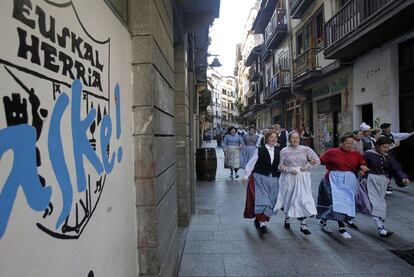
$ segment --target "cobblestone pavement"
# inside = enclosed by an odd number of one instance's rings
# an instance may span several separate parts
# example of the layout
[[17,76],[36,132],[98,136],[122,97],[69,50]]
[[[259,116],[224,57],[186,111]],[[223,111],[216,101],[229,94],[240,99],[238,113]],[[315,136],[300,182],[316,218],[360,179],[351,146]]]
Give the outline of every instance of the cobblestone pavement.
[[[196,189],[196,214],[192,217],[186,238],[178,276],[330,276],[334,275],[345,276],[414,276],[414,267],[395,255],[388,250],[407,250],[414,249],[414,183],[405,188],[399,188],[394,185],[394,193],[387,197],[388,209],[387,220],[384,225],[398,234],[390,239],[381,239],[372,220],[366,216],[358,215],[356,219],[360,230],[347,229],[353,239],[345,240],[338,235],[336,223],[328,222],[334,231],[331,235],[321,232],[316,219],[308,220],[312,235],[306,236],[299,231],[299,222],[291,220],[291,230],[283,229],[283,217],[280,213],[272,218],[268,226],[269,234],[262,235],[254,228],[252,220],[244,219],[243,215],[246,187],[240,182],[244,173],[241,169],[239,180],[232,180],[229,176],[229,171],[223,168],[223,149],[216,149],[218,164],[216,180],[211,182],[198,181]],[[314,199],[316,200],[318,184],[325,172],[325,168],[321,166],[312,172],[312,183]],[[206,147],[215,147],[214,143],[204,145]]]

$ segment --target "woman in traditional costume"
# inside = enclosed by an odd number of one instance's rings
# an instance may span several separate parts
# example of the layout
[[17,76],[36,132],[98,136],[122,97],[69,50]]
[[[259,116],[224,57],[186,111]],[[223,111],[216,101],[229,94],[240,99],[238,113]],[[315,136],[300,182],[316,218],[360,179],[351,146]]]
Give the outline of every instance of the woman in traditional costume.
[[355,196],[358,184],[357,173],[360,170],[363,175],[369,170],[360,152],[352,150],[352,146],[354,141],[354,133],[346,133],[340,137],[340,147],[327,150],[320,158],[321,163],[325,165],[327,169],[326,174],[320,183],[317,202],[317,216],[320,220],[320,225],[323,231],[329,233],[333,233],[327,224],[327,220],[337,220],[339,227],[339,232],[340,236],[346,239],[350,239],[351,235],[346,230],[344,222],[355,217]]
[[244,218],[255,218],[254,223],[255,227],[259,229],[262,234],[267,233],[266,221],[267,223],[269,221],[271,216],[275,214],[274,208],[276,203],[278,192],[278,179],[280,175],[278,168],[280,157],[279,150],[274,146],[277,142],[277,133],[273,130],[269,130],[265,136],[265,145],[258,148],[254,151],[253,155],[247,164],[245,170],[246,174],[243,178],[243,182],[244,184],[248,183],[246,199],[246,204],[244,214]]
[[250,127],[249,129],[249,133],[243,136],[244,146],[242,149],[241,153],[240,164],[241,168],[245,168],[246,165],[252,156],[256,148],[256,144],[259,136],[257,135],[254,127]]
[[236,128],[232,126],[228,128],[228,134],[224,137],[223,144],[225,158],[224,161],[224,167],[231,170],[230,177],[233,178],[233,170],[236,180],[239,176],[238,174],[238,170],[240,167],[240,149],[244,144],[243,140],[240,136],[236,134]]
[[387,154],[391,146],[391,141],[385,137],[381,137],[376,140],[375,148],[364,153],[364,158],[370,170],[368,172],[361,180],[357,196],[357,211],[363,213],[370,215],[377,226],[380,237],[390,238],[395,233],[385,229],[383,225],[386,215],[386,203],[385,198],[387,186],[390,178],[392,176],[403,183],[408,185],[409,181],[407,176],[401,169],[400,164]]
[[310,169],[314,166],[321,163],[317,155],[310,147],[306,146],[300,145],[300,134],[296,131],[292,131],[288,137],[290,145],[281,150],[279,168],[282,172],[279,181],[279,190],[275,209],[283,210],[285,214],[285,219],[284,228],[290,228],[289,218],[296,218],[301,222],[300,231],[307,235],[311,234],[306,223],[306,218],[317,214],[314,200],[312,195]]

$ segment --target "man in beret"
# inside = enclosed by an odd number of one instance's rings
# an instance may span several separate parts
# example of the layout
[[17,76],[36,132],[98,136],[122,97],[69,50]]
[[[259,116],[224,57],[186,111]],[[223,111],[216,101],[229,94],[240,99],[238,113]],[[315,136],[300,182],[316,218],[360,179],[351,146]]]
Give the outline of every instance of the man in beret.
[[[396,147],[400,145],[399,144],[400,140],[403,140],[408,138],[413,135],[414,135],[414,131],[410,133],[395,133],[391,132],[391,124],[389,123],[381,123],[380,127],[382,131],[382,135],[390,140],[391,144],[389,155],[391,155],[397,160],[395,156],[395,151],[396,149],[391,150],[391,149]],[[386,194],[392,194],[392,188],[390,184],[391,183],[389,183],[386,190]],[[396,183],[400,186],[402,187],[406,185],[404,185]]]
[[380,126],[380,127],[382,131],[382,136],[384,136],[386,137],[392,142],[391,147],[392,148],[399,145],[399,141],[402,140],[406,139],[412,135],[414,135],[414,131],[410,133],[395,133],[391,132],[391,124],[389,123],[382,123]]

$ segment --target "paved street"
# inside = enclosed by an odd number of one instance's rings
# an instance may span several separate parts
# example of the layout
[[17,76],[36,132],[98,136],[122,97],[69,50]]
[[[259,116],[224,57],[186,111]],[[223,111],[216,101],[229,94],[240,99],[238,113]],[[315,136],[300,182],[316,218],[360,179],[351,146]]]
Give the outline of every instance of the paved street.
[[[196,194],[197,212],[192,218],[187,234],[179,272],[179,276],[330,276],[334,275],[345,276],[414,276],[414,268],[388,250],[405,250],[414,249],[414,185],[403,189],[394,187],[394,193],[388,197],[388,219],[385,224],[390,230],[397,231],[397,235],[389,239],[381,239],[372,220],[366,216],[358,215],[356,220],[360,230],[348,230],[352,236],[352,240],[344,240],[338,235],[337,225],[331,222],[327,223],[336,231],[331,235],[325,234],[320,229],[315,218],[308,221],[312,235],[306,236],[299,231],[299,222],[292,220],[291,230],[283,229],[283,217],[280,213],[272,219],[268,226],[269,233],[261,236],[253,225],[253,220],[243,219],[243,213],[246,187],[241,182],[242,172],[238,181],[229,179],[229,170],[223,169],[223,151],[217,148],[218,168],[215,182],[197,182]],[[316,200],[318,184],[325,171],[321,165],[312,175],[313,193]],[[204,146],[214,146],[215,142]]]

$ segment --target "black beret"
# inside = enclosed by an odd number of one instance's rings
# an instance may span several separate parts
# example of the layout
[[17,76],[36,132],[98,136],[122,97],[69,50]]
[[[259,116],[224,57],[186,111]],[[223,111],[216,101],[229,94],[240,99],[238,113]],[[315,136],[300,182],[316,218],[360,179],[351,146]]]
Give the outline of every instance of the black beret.
[[387,128],[391,126],[391,124],[389,123],[382,123],[380,126],[381,129]]

